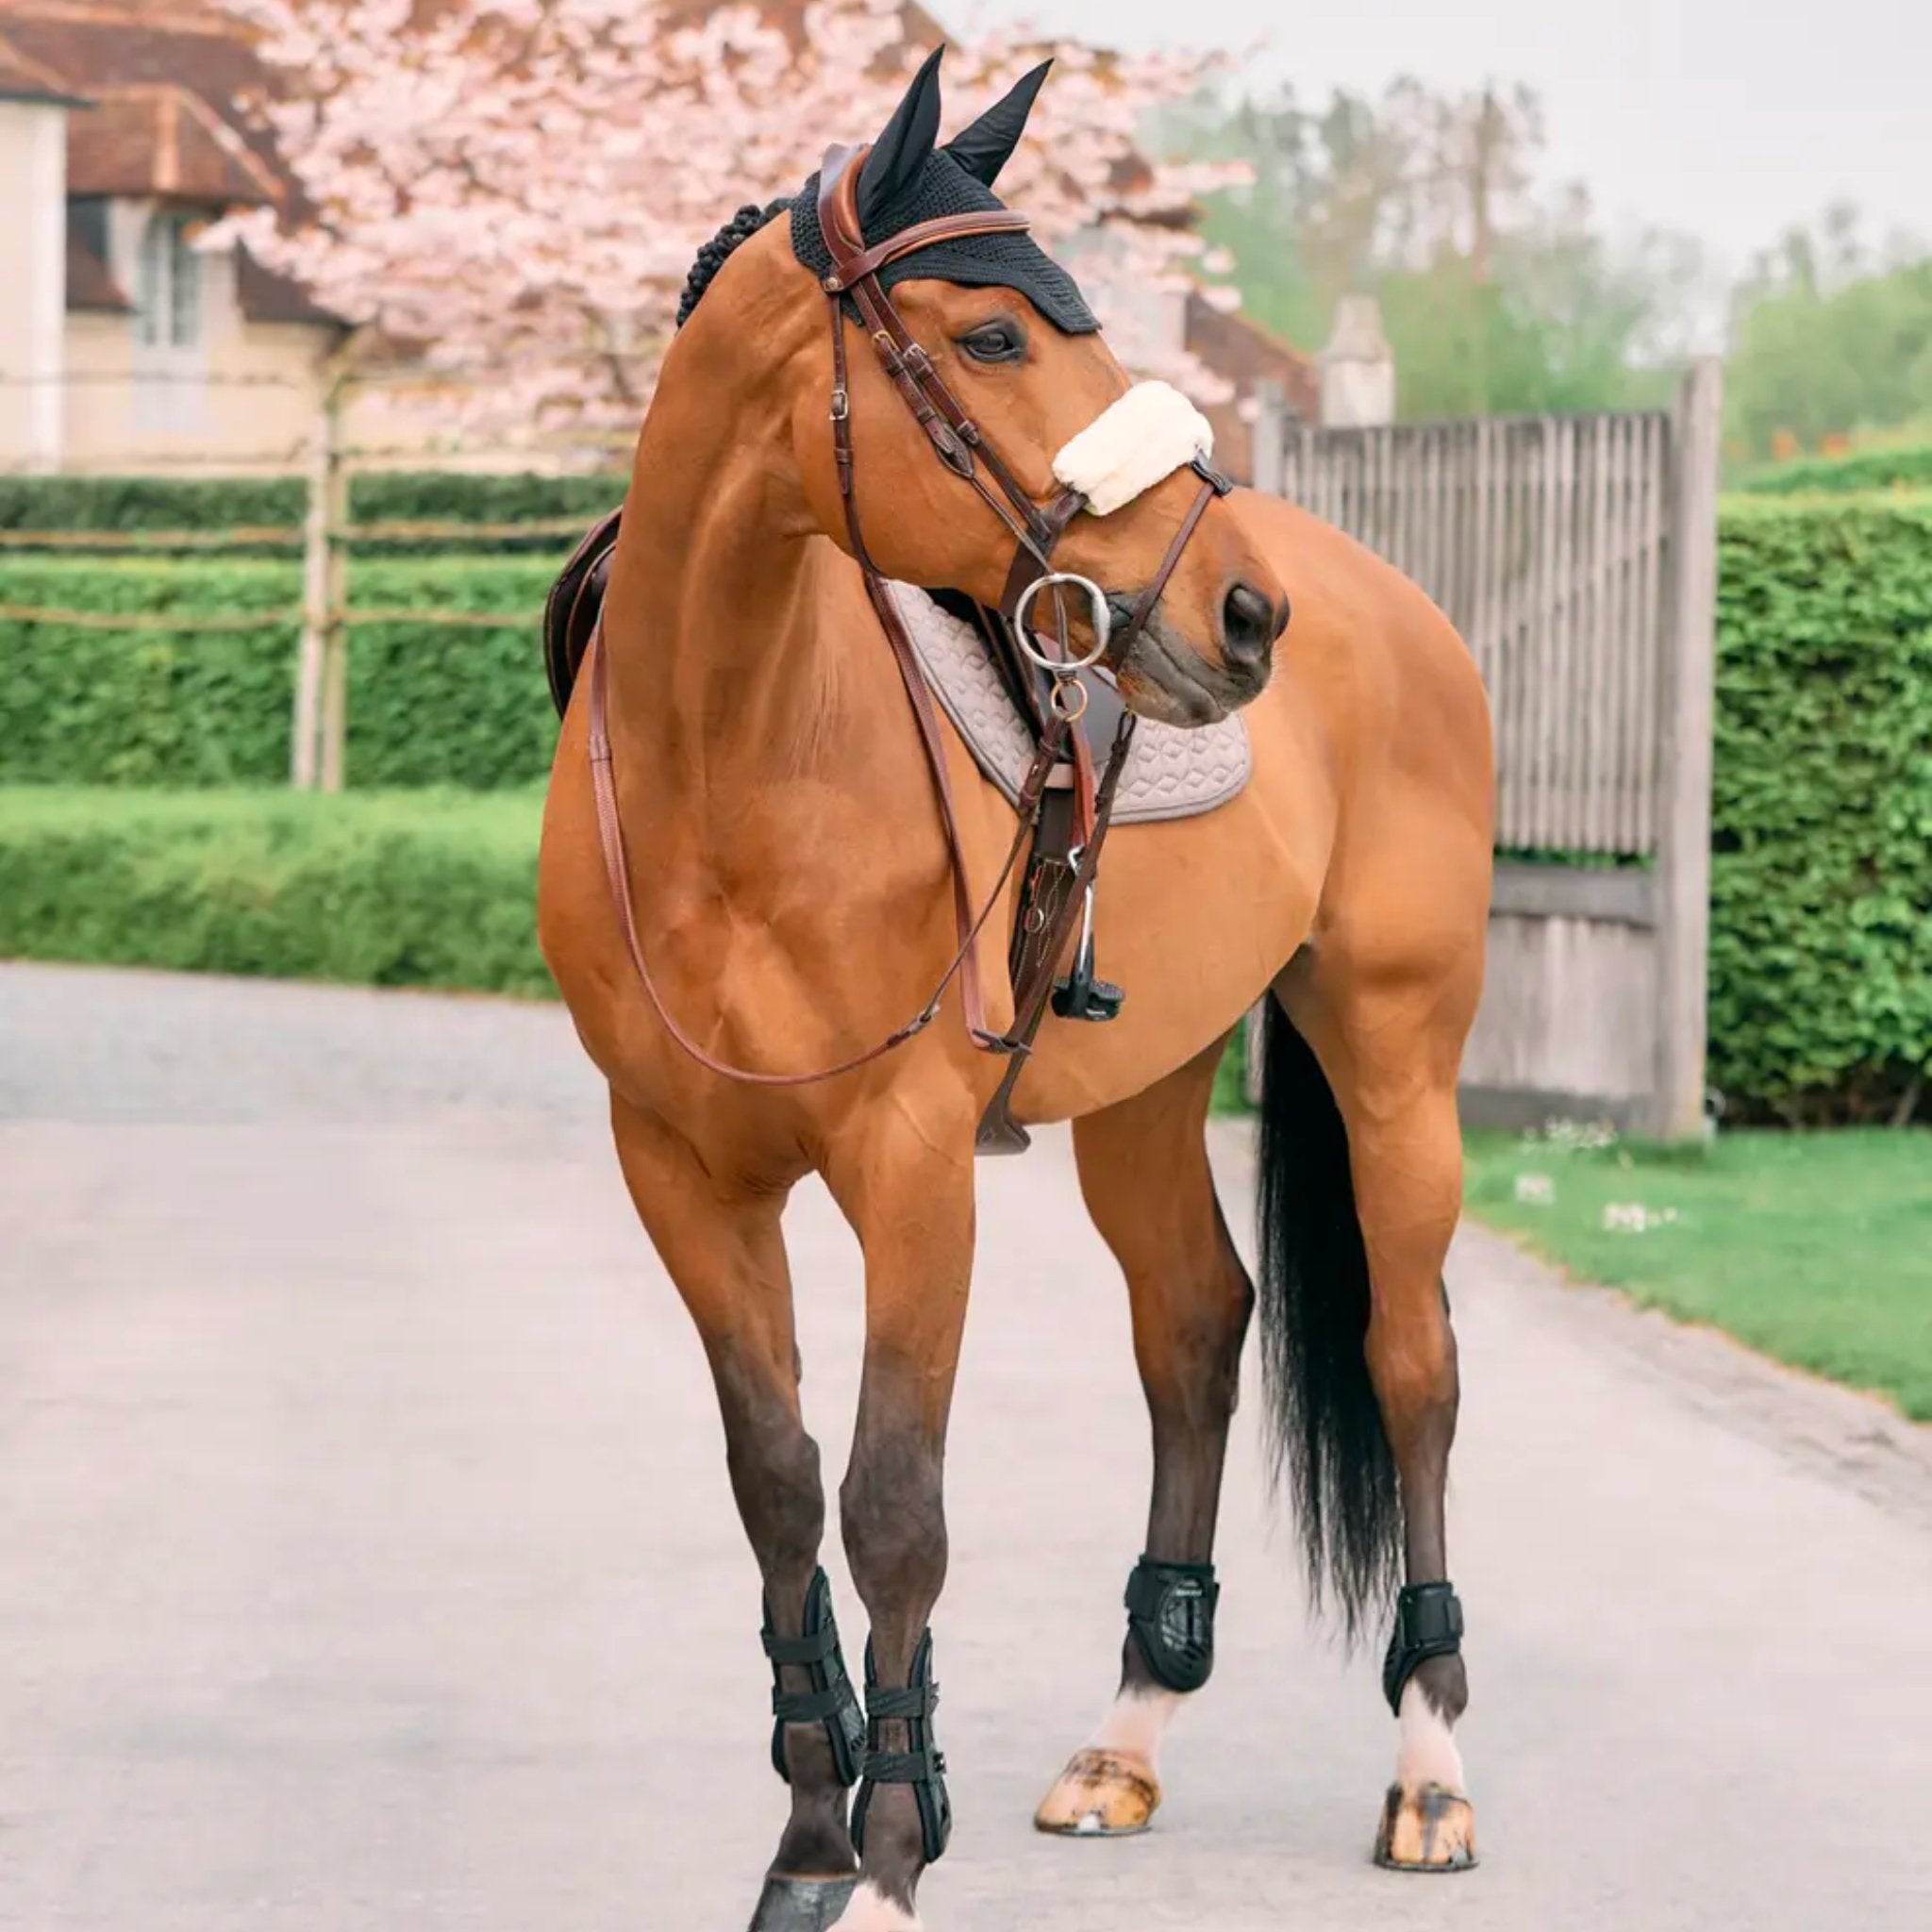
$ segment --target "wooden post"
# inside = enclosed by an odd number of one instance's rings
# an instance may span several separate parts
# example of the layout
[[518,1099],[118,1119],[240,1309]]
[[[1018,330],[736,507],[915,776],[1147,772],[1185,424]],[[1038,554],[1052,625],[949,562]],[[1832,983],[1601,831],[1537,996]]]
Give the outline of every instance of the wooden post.
[[339,445],[336,389],[331,383],[312,425],[304,550],[304,617],[298,662],[291,730],[291,782],[295,789],[314,790],[318,773],[318,738],[322,694],[331,623],[329,593],[332,503]]
[[1651,1126],[1663,1139],[1688,1139],[1702,1134],[1705,1108],[1717,551],[1717,509],[1723,363],[1713,357],[1694,362],[1680,389],[1672,416],[1666,596],[1659,602],[1663,627],[1657,713],[1657,792],[1659,811],[1657,863],[1657,1049]]
[[350,521],[349,471],[342,450],[341,419],[342,382],[331,386],[329,406],[330,460],[325,492],[327,534],[324,577],[325,606],[327,616],[320,725],[320,789],[328,793],[342,790],[346,760],[347,689],[349,634],[343,620],[347,603],[347,528]]
[[1257,491],[1279,496],[1285,494],[1285,442],[1287,402],[1282,386],[1272,380],[1258,382],[1255,391],[1256,415],[1252,428],[1252,485]]

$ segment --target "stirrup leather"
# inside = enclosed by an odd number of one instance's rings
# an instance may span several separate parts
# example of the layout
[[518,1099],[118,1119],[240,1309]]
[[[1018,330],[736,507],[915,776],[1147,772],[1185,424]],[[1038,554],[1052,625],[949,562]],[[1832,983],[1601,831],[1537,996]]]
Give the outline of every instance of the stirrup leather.
[[[822,1724],[841,1786],[849,1787],[858,1780],[866,1730],[840,1645],[828,1578],[822,1568],[816,1571],[807,1591],[802,1620],[804,1635],[794,1639],[776,1636],[768,1599],[760,1641],[774,1671],[772,1763],[780,1779],[790,1782],[785,1755],[785,1729],[788,1724]],[[794,1665],[808,1670],[812,1689],[802,1693],[784,1690],[780,1666]]]
[[[873,1644],[868,1641],[865,1662],[867,1744],[862,1781],[854,1804],[850,1829],[854,1846],[863,1854],[865,1825],[873,1792],[879,1784],[904,1784],[912,1787],[918,1807],[924,1862],[934,1863],[945,1851],[952,1829],[952,1809],[944,1777],[947,1762],[933,1741],[932,1721],[940,1692],[932,1678],[932,1636],[928,1627],[915,1650],[906,1689],[879,1688]],[[879,1746],[879,1727],[883,1721],[904,1721],[908,1733],[908,1749],[890,1753]]]
[[1416,1669],[1430,1657],[1458,1654],[1464,1627],[1463,1611],[1452,1585],[1446,1581],[1407,1585],[1398,1592],[1394,1624],[1383,1670],[1383,1688],[1391,1711],[1399,1716],[1402,1692]]

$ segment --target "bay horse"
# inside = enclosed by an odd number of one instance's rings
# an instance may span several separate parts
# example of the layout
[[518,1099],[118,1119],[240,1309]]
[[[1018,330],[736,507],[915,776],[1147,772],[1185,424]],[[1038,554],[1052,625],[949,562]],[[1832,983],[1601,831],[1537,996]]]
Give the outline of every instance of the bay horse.
[[[1468,1698],[1442,1510],[1458,1374],[1441,1270],[1461,1201],[1457,1069],[1480,991],[1492,838],[1489,712],[1468,650],[1421,590],[1341,534],[1287,503],[1224,486],[1112,358],[1073,283],[991,193],[1046,70],[941,147],[937,54],[868,148],[837,150],[797,201],[748,211],[703,253],[642,429],[588,672],[570,693],[544,813],[539,913],[542,948],[587,1051],[608,1081],[615,1148],[638,1213],[698,1328],[716,1384],[735,1498],[761,1575],[776,1768],[791,1803],[753,1932],[907,1932],[920,1875],[949,1834],[929,1624],[949,1562],[941,1471],[974,1257],[975,1127],[1014,1056],[1005,956],[1016,913],[1015,807],[891,670],[884,578],[1010,611],[1009,581],[1041,575],[1054,506],[1053,585],[1098,587],[1058,621],[1068,652],[1102,645],[1132,715],[1199,725],[1243,707],[1253,774],[1240,795],[1201,817],[1124,826],[1111,839],[1100,905],[1125,1006],[1108,1025],[1045,1013],[1012,1101],[1019,1123],[1071,1121],[1083,1199],[1124,1272],[1155,1447],[1146,1546],[1131,1573],[1117,1699],[1040,1807],[1041,1829],[1104,1836],[1143,1829],[1158,1804],[1160,1735],[1212,1666],[1214,1524],[1244,1337],[1258,1299],[1271,1446],[1294,1495],[1311,1582],[1353,1634],[1393,1614],[1383,1683],[1399,1732],[1374,1848],[1384,1865],[1438,1872],[1474,1862],[1474,1822],[1452,1729]],[[862,1695],[847,1671],[819,1555],[825,1519],[817,1447],[805,1427],[781,1211],[795,1182],[821,1174],[862,1245],[866,1332],[858,1415],[839,1503],[852,1577],[870,1620]],[[1257,1282],[1251,1282],[1222,1218],[1204,1141],[1215,1070],[1231,1033],[1257,1000],[1267,1004]],[[1066,452],[1083,436],[1103,457],[1069,483]]]

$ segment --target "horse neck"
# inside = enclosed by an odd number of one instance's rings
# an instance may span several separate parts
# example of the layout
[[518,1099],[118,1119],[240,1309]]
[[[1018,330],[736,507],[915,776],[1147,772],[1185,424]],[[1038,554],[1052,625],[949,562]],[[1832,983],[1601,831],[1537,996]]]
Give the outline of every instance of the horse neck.
[[815,621],[818,580],[830,548],[813,536],[781,438],[784,410],[720,410],[703,384],[685,384],[696,402],[660,394],[646,422],[626,508],[607,616],[613,741],[632,781],[702,811],[712,795],[806,770],[826,750],[826,723],[838,685],[832,641]]

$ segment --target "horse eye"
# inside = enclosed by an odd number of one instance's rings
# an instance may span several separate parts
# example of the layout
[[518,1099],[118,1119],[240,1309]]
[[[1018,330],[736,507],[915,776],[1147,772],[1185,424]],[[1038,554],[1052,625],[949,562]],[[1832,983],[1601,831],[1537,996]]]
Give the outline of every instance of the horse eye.
[[958,339],[960,346],[968,356],[980,362],[994,363],[1019,360],[1024,356],[1026,344],[1024,333],[1016,324],[1002,320],[983,325]]

